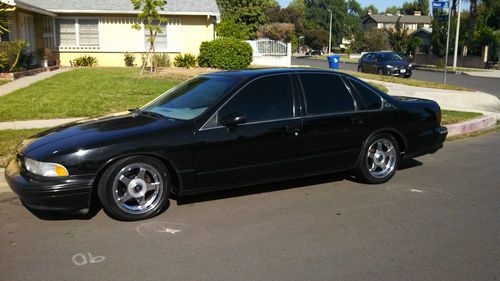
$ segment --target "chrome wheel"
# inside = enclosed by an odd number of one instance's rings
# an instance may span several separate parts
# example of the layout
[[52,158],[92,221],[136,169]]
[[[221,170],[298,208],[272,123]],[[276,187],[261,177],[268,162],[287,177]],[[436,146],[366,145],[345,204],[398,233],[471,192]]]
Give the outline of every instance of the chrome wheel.
[[397,160],[397,156],[395,146],[390,140],[383,138],[374,141],[369,147],[367,152],[366,161],[366,166],[369,172],[373,177],[378,178],[384,178],[391,174],[395,169]]
[[160,172],[154,167],[145,163],[134,163],[126,166],[120,170],[114,179],[112,192],[115,203],[120,209],[130,214],[143,214],[155,208],[160,204],[163,192],[164,192],[164,184]]

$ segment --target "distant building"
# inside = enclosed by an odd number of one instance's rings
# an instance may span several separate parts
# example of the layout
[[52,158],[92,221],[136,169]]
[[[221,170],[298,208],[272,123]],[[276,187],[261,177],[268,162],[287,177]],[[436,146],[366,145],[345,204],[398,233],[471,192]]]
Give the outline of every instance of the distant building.
[[420,15],[420,12],[415,12],[415,15],[403,15],[381,14],[369,14],[362,19],[362,25],[363,31],[367,31],[375,28],[378,29],[389,29],[394,28],[396,22],[400,17],[400,22],[403,28],[407,28],[410,34],[420,29],[425,28],[431,28],[431,16],[424,16]]

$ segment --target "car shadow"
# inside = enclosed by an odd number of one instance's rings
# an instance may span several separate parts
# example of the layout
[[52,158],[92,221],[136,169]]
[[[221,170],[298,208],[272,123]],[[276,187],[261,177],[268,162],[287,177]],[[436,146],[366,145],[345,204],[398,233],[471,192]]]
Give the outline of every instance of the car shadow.
[[[194,195],[176,197],[172,198],[177,201],[177,205],[183,205],[196,203],[244,196],[249,195],[299,188],[307,186],[341,181],[346,180],[369,186],[373,186],[364,182],[363,182],[350,172],[346,171],[329,174],[307,177],[297,179],[271,183],[220,190]],[[404,170],[423,165],[422,162],[414,159],[402,159],[398,170]]]

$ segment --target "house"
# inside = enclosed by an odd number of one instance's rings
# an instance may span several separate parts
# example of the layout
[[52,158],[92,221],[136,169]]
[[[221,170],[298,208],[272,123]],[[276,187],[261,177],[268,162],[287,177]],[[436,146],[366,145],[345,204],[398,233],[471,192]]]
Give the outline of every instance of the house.
[[414,38],[419,38],[422,40],[423,44],[418,47],[416,51],[417,54],[422,53],[426,53],[427,55],[430,51],[432,43],[432,28],[422,28],[412,33],[410,36]]
[[[141,62],[141,54],[149,49],[148,33],[144,28],[144,24],[137,21],[138,11],[134,10],[130,0],[0,0],[4,4],[9,6],[10,16],[9,33],[4,35],[0,44],[5,46],[5,41],[20,39],[28,41],[30,50],[34,52],[41,49],[50,49],[54,61],[67,66],[75,58],[85,55],[90,55],[96,57],[100,66],[124,66],[123,55],[125,51],[136,55],[136,62]],[[215,25],[220,18],[220,13],[215,0],[168,0],[165,10],[159,13],[167,17],[167,22],[161,24],[162,33],[158,35],[155,44],[157,52],[173,55],[180,53],[198,53],[201,42],[212,40],[216,37]],[[142,24],[142,30],[132,29],[132,25],[137,23]]]
[[410,34],[411,33],[422,28],[427,28],[431,27],[431,23],[432,19],[431,16],[424,16],[420,14],[421,13],[416,11],[414,15],[403,15],[381,14],[369,14],[362,19],[362,25],[363,31],[367,31],[374,28],[381,29],[387,29],[394,28],[396,22],[400,17],[400,23],[403,28],[407,28]]

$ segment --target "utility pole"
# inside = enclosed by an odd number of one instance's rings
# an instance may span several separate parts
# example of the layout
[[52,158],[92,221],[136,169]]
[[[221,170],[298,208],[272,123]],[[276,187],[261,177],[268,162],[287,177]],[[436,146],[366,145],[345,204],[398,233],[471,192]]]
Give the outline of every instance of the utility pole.
[[328,53],[330,56],[331,52],[331,48],[332,32],[332,12],[329,8],[328,11],[330,13],[330,17],[329,34],[329,40]]
[[446,85],[447,79],[447,68],[448,60],[449,46],[450,32],[451,18],[452,2],[453,4],[452,0],[450,4],[450,2],[448,2],[448,22],[447,35],[446,48],[445,63],[445,67],[443,80],[443,84]]
[[462,0],[458,0],[458,14],[456,31],[455,44],[454,53],[453,70],[456,71],[457,63],[458,44],[459,39],[459,35],[461,15],[461,6]]

